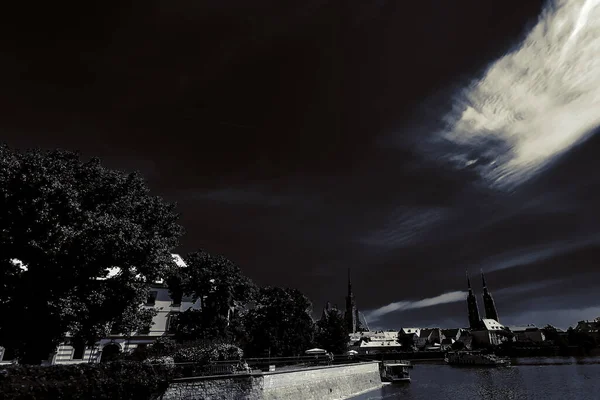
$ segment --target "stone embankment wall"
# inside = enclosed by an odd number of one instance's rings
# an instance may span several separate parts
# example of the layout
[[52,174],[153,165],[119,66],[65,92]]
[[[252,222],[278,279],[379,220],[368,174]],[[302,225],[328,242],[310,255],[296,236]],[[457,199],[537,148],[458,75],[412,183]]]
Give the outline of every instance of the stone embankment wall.
[[263,379],[262,375],[241,374],[216,377],[187,378],[178,380],[170,385],[164,395],[159,400],[231,400],[235,399],[246,400],[255,400],[262,399],[262,393]]
[[371,390],[381,386],[381,381],[378,363],[353,364],[285,373],[265,373],[263,385],[263,399],[268,400],[282,399],[299,400],[319,400],[344,399],[365,391]]
[[257,374],[232,375],[216,377],[204,377],[180,379],[171,384],[160,400],[198,400],[202,399],[269,400],[281,399],[288,400],[324,400],[345,399],[357,394],[378,388],[381,384],[378,362],[365,363],[270,372]]

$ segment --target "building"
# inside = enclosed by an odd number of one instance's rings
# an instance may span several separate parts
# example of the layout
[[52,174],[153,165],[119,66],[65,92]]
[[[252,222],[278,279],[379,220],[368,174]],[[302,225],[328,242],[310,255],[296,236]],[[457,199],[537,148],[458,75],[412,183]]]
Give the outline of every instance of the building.
[[349,349],[357,351],[361,354],[376,354],[401,351],[402,347],[398,339],[398,331],[366,331],[364,332],[357,332],[349,334],[350,342]]
[[475,344],[482,346],[492,345],[493,346],[500,345],[502,342],[507,341],[510,336],[505,327],[495,320],[486,318],[481,320],[481,326],[479,329],[470,331]]
[[401,328],[399,333],[405,335],[416,334],[417,337],[421,336],[420,335],[421,328]]
[[498,322],[498,313],[492,296],[487,287],[486,281],[483,272],[481,272],[484,293],[483,298],[485,314],[485,318],[480,318],[476,297],[471,286],[469,275],[467,270],[467,275],[468,293],[467,300],[469,324],[474,344],[479,346],[498,345],[507,340],[511,337],[511,333],[503,326]]
[[454,329],[442,329],[442,335],[441,350],[450,350],[454,344],[460,340],[460,339],[466,332],[465,330],[458,328]]
[[598,317],[593,320],[587,320],[579,321],[574,329],[577,332],[585,333],[594,336],[596,340],[600,340],[600,317]]
[[[80,345],[72,342],[68,334],[65,342],[59,345],[56,352],[44,364],[73,364],[87,362],[99,362],[104,355],[126,351],[132,351],[139,347],[144,347],[154,342],[158,337],[169,336],[170,324],[179,312],[191,309],[200,309],[200,300],[193,302],[190,297],[183,297],[174,301],[170,296],[168,288],[164,282],[157,282],[151,285],[147,301],[139,307],[156,309],[158,313],[154,317],[150,326],[139,332],[133,332],[129,335],[113,331],[108,337],[102,339],[92,347]],[[0,347],[0,363],[12,363],[12,353]],[[177,265],[184,268],[185,264],[179,255],[174,254],[173,257]],[[117,269],[109,273],[109,277],[117,273]]]
[[[468,270],[466,274],[467,276],[468,292],[467,301],[469,325],[471,330],[486,329],[482,319],[480,317],[477,301],[477,299],[471,286]],[[489,290],[488,290],[484,274],[481,272],[483,288],[483,299],[485,315],[485,319],[489,320],[493,320],[499,323],[499,318],[496,306],[493,298]]]
[[530,325],[524,326],[509,326],[508,328],[514,335],[514,342],[535,342],[537,343],[544,342],[546,338],[544,333],[541,329],[534,325]]

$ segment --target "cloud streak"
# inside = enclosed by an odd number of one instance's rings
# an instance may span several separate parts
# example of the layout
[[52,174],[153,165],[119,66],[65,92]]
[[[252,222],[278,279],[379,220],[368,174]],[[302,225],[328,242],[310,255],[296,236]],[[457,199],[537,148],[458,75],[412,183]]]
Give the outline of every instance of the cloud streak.
[[386,226],[381,229],[375,230],[369,233],[364,237],[360,238],[359,241],[363,245],[390,248],[399,248],[409,246],[423,239],[435,227],[446,219],[448,214],[446,210],[441,208],[415,209],[399,208],[394,214],[390,216]]
[[430,298],[414,301],[401,301],[392,303],[374,310],[369,311],[365,313],[366,317],[369,322],[373,322],[378,320],[383,316],[390,313],[423,308],[462,301],[466,299],[467,293],[462,291],[455,291],[446,293]]
[[527,248],[509,252],[489,258],[481,263],[481,267],[488,271],[494,271],[507,269],[543,261],[565,253],[600,244],[600,237],[596,236],[578,240],[574,239],[548,243],[543,245],[529,247]]

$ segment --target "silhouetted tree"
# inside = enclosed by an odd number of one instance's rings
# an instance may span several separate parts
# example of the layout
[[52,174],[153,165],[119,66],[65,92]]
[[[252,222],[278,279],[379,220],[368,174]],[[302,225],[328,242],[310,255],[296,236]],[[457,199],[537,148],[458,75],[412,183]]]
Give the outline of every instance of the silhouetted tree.
[[343,313],[336,309],[331,309],[328,313],[323,315],[323,316],[316,324],[315,342],[317,346],[327,350],[335,354],[342,354],[348,350],[349,334],[346,322]]
[[561,351],[565,351],[569,346],[568,339],[563,335],[558,332],[558,329],[551,325],[546,325],[542,330],[544,334],[547,341],[551,341],[555,345],[559,347]]
[[248,341],[246,347],[246,353],[253,355],[263,355],[268,352],[272,356],[288,356],[299,355],[309,347],[313,341],[314,335],[314,324],[311,316],[312,306],[307,297],[297,290],[293,289],[273,287],[264,287],[259,290],[255,305],[244,317],[244,322],[248,335]]
[[[38,363],[50,354],[69,332],[90,343],[107,334],[113,323],[124,324],[123,315],[130,322],[147,296],[148,284],[163,275],[166,265],[172,262],[170,250],[175,247],[182,232],[174,206],[150,194],[144,180],[137,174],[126,174],[103,167],[97,158],[83,163],[76,153],[65,151],[41,151],[19,152],[0,145],[0,316],[0,345],[14,349],[21,363]],[[120,267],[120,273],[109,279],[101,280],[111,267]],[[35,322],[35,327],[25,323],[14,323],[24,319]],[[133,318],[144,324],[144,318]]]
[[596,338],[592,335],[586,332],[578,331],[570,327],[567,331],[567,336],[569,345],[573,346],[577,346],[584,350],[587,353],[589,353],[591,349],[596,348],[597,344]]
[[166,280],[171,296],[179,301],[183,295],[191,296],[193,301],[201,300],[201,310],[189,310],[179,315],[172,325],[177,340],[184,341],[210,338],[243,341],[244,330],[240,320],[247,308],[248,303],[252,300],[257,290],[253,282],[243,274],[236,264],[221,255],[214,256],[203,250],[188,254],[184,259],[187,267],[170,269]]
[[452,350],[457,351],[463,350],[465,349],[465,345],[464,342],[460,341],[455,341],[451,346]]

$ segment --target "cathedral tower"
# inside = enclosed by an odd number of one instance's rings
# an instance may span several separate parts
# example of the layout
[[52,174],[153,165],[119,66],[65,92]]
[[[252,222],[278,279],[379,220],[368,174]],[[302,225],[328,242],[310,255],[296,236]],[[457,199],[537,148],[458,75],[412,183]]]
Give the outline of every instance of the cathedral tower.
[[477,301],[477,299],[473,292],[470,281],[468,270],[466,274],[467,278],[468,288],[468,293],[467,300],[468,310],[469,324],[471,329],[478,329],[480,325],[480,319]]
[[485,313],[487,319],[492,319],[499,322],[497,310],[493,298],[491,294],[488,290],[483,272],[481,271],[482,280],[484,293],[483,294],[483,298]]
[[350,273],[350,269],[348,269],[348,291],[346,299],[346,305],[345,316],[348,332],[353,333],[357,332],[358,318],[358,314],[357,310],[354,296],[352,290],[351,278]]

